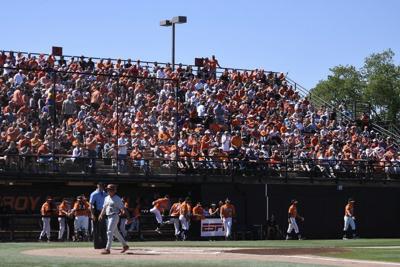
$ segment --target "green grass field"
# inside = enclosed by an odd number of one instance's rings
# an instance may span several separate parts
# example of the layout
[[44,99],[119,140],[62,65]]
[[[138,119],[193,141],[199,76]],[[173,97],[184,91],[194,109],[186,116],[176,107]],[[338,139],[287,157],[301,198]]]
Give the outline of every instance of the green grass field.
[[[186,260],[184,261],[170,261],[152,260],[152,261],[117,259],[90,259],[59,257],[30,256],[20,253],[25,250],[45,248],[80,247],[91,247],[92,243],[0,243],[0,267],[17,266],[31,267],[38,266],[53,267],[75,266],[73,267],[90,266],[116,266],[120,267],[129,266],[146,266],[163,267],[172,266],[183,267],[212,266],[231,267],[244,266],[248,267],[253,266],[257,267],[266,266],[288,267],[301,266],[323,266],[318,265],[266,262],[260,262],[247,260],[239,261],[208,261],[194,262]],[[382,261],[400,263],[400,243],[400,239],[358,239],[356,240],[314,240],[292,241],[226,241],[210,242],[206,241],[200,242],[129,242],[131,248],[138,247],[213,247],[250,248],[318,248],[322,247],[329,248],[347,248],[349,251],[338,253],[331,253],[323,256],[351,259]],[[389,248],[366,248],[369,247],[387,247]],[[394,246],[399,246],[398,248],[390,248]]]

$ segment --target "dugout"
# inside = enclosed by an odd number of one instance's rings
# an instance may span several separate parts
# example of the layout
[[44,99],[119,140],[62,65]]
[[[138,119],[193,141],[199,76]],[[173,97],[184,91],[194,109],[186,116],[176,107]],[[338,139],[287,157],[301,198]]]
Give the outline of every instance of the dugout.
[[[308,239],[340,238],[342,234],[344,207],[348,198],[352,197],[356,199],[355,213],[358,232],[361,237],[381,238],[400,237],[397,223],[400,218],[400,188],[381,185],[323,185],[301,184],[267,184],[221,183],[176,183],[172,182],[162,183],[135,183],[121,182],[119,186],[118,194],[122,196],[129,196],[132,202],[138,195],[144,198],[144,208],[149,208],[152,200],[160,195],[168,194],[173,198],[189,196],[195,201],[201,201],[206,205],[229,197],[237,209],[238,216],[235,224],[236,230],[251,233],[245,238],[257,238],[259,233],[254,230],[260,225],[265,225],[267,217],[274,214],[281,229],[285,232],[287,225],[287,210],[291,199],[296,198],[299,202],[298,212],[306,218],[304,224],[300,224],[304,236]],[[39,214],[39,209],[48,194],[59,200],[63,197],[75,197],[80,194],[88,195],[95,189],[94,182],[80,183],[61,182],[47,183],[32,182],[28,183],[0,184],[0,198],[3,204],[9,205],[11,209],[2,211],[2,213],[31,214]]]

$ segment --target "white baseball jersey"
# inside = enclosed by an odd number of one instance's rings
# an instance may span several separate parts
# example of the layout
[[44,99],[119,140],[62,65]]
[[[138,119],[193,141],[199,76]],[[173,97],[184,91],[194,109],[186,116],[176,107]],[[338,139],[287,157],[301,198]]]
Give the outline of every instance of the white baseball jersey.
[[106,208],[106,215],[109,216],[117,214],[119,214],[120,210],[124,208],[124,206],[122,200],[119,196],[115,195],[112,197],[109,195],[105,198],[103,206],[104,207]]

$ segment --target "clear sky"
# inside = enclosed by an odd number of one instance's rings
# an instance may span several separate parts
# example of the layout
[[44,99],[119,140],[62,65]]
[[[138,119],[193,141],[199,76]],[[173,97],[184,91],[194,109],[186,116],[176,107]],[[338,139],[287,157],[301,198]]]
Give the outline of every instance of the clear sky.
[[159,27],[159,20],[183,14],[188,17],[188,24],[177,25],[176,48],[176,61],[193,65],[195,57],[204,57],[215,54],[222,66],[241,68],[254,68],[261,67],[267,70],[289,72],[290,77],[307,88],[312,88],[321,79],[325,78],[330,67],[340,64],[352,64],[359,67],[367,55],[390,48],[396,53],[396,63],[400,57],[400,0],[301,0],[246,0],[203,0],[199,1],[181,0],[154,1],[148,0],[114,0],[110,1],[96,0],[65,0],[61,1],[47,0],[17,0],[1,2],[1,28],[0,49],[36,52],[49,52],[52,45],[64,46],[64,54],[101,57],[128,58],[164,62],[171,60],[171,28]]

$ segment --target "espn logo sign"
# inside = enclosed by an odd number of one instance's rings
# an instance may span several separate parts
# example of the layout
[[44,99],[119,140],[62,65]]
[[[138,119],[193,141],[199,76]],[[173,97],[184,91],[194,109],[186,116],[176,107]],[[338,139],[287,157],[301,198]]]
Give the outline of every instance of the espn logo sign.
[[224,224],[220,218],[206,218],[208,219],[203,219],[201,222],[201,236],[204,237],[209,237],[224,236],[225,234]]
[[222,222],[220,223],[208,223],[202,224],[202,226],[201,230],[205,232],[214,231],[224,231],[224,226]]

